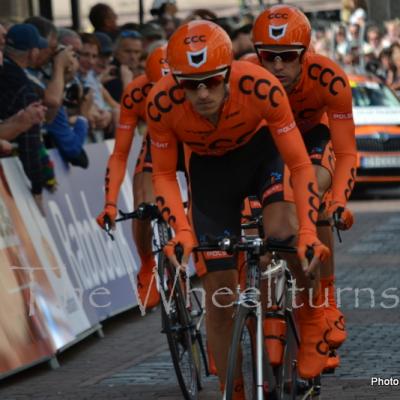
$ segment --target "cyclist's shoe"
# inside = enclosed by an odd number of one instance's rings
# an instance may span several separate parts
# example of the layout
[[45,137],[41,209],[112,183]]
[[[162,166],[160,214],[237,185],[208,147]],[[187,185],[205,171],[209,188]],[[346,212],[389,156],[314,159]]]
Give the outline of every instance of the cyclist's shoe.
[[325,308],[325,312],[328,322],[329,326],[331,330],[328,336],[328,343],[331,349],[336,349],[341,346],[347,337],[347,333],[345,329],[345,324],[344,317],[340,310],[335,306],[330,305]]
[[323,308],[317,306],[322,304],[322,298],[320,295],[312,302],[313,306],[308,305],[308,296],[300,296],[301,301],[298,305],[305,303],[295,311],[300,330],[300,346],[298,354],[298,369],[300,377],[304,379],[309,379],[317,376],[322,372],[326,365],[329,355],[329,346],[327,342],[327,338],[330,330]]
[[147,267],[142,266],[141,270],[137,276],[137,282],[138,294],[140,298],[141,303],[145,306],[146,309],[151,309],[158,305],[160,301],[160,295],[157,289],[157,286],[155,276],[152,270]]
[[264,339],[266,348],[268,352],[269,359],[272,366],[276,366],[282,364],[284,348],[286,340],[286,322],[283,316],[275,312],[268,312],[263,322]]
[[328,342],[331,348],[334,349],[338,348],[347,338],[347,334],[345,330],[345,324],[344,317],[340,310],[338,309],[336,304],[335,295],[334,276],[329,277],[321,279],[321,289],[324,300],[328,299],[328,305],[325,309],[325,312],[331,331],[328,338]]

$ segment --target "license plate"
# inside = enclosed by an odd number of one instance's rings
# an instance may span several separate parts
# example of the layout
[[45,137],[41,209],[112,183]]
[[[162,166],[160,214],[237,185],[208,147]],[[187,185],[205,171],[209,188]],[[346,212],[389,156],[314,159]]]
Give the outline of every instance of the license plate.
[[400,167],[400,156],[377,156],[373,157],[362,157],[361,160],[361,166],[365,168],[393,168]]

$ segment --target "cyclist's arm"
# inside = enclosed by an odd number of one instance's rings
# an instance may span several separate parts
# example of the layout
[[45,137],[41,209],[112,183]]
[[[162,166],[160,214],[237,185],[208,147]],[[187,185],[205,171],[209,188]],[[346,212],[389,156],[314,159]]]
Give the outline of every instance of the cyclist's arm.
[[156,199],[165,220],[174,228],[175,232],[186,230],[191,230],[184,208],[179,186],[176,176],[176,168],[178,156],[177,139],[172,131],[160,125],[149,122],[149,131],[151,139],[151,150],[153,166],[153,183]]
[[119,120],[116,131],[115,138],[115,143],[113,151],[109,159],[106,172],[105,183],[106,188],[105,201],[106,203],[116,205],[117,203],[120,187],[123,181],[126,169],[128,159],[134,135],[134,131],[138,121],[138,112],[132,102],[128,103],[124,100],[126,95],[129,95],[132,89],[131,85],[128,85],[124,92],[121,102],[121,108]]
[[268,122],[272,135],[283,160],[290,170],[297,213],[299,221],[299,233],[308,232],[316,235],[316,228],[315,224],[317,220],[319,207],[318,188],[315,173],[310,160],[300,133],[295,123],[288,99],[282,87],[279,82],[275,81],[275,85],[279,88],[275,93],[280,93],[274,97],[276,106],[267,105],[265,118]]
[[[332,143],[336,161],[335,169],[332,186],[332,202],[344,208],[353,188],[356,170],[356,159],[357,159],[354,121],[352,115],[352,96],[350,87],[346,76],[338,71],[336,75],[343,79],[335,85],[335,95],[328,91],[326,93],[327,97],[327,110]],[[341,84],[345,81],[345,87]]]

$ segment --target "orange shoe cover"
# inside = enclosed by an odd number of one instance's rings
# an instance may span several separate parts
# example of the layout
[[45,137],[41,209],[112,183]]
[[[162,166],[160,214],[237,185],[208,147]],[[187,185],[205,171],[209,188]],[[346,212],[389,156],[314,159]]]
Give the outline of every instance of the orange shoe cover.
[[335,299],[335,295],[334,277],[328,278],[321,278],[321,288],[322,296],[327,297],[329,305],[325,308],[325,312],[331,331],[328,337],[329,346],[333,349],[340,347],[347,338],[347,333],[345,329],[345,324],[344,317],[340,310],[337,307]]
[[263,322],[264,340],[265,344],[268,354],[270,362],[272,366],[276,366],[281,364],[283,360],[283,355],[284,347],[286,340],[286,322],[283,316],[276,314],[272,316],[266,316]]
[[309,379],[317,376],[322,372],[326,365],[329,355],[329,347],[327,340],[330,329],[325,315],[324,308],[319,307],[322,303],[322,297],[320,292],[319,295],[314,299],[310,306],[308,296],[302,295],[297,301],[296,317],[299,325],[300,335],[300,346],[298,354],[298,369],[300,377],[304,379]]

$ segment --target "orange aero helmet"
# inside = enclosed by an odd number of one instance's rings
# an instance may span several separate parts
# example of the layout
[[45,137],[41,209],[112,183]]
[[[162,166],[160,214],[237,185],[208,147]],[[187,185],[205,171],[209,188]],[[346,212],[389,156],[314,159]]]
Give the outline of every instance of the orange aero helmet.
[[195,75],[227,69],[231,65],[233,57],[232,43],[227,33],[219,26],[213,22],[202,20],[196,20],[183,25],[178,28],[169,40],[167,50],[167,60],[173,74],[178,75]]
[[145,71],[146,75],[150,82],[156,82],[164,76],[170,72],[170,69],[166,59],[167,57],[167,45],[165,45],[158,47],[151,52],[147,58],[146,62]]
[[256,48],[264,46],[300,46],[306,49],[309,47],[311,38],[311,27],[308,19],[300,10],[292,6],[276,5],[265,10],[258,16],[254,24],[253,31],[253,42]]

